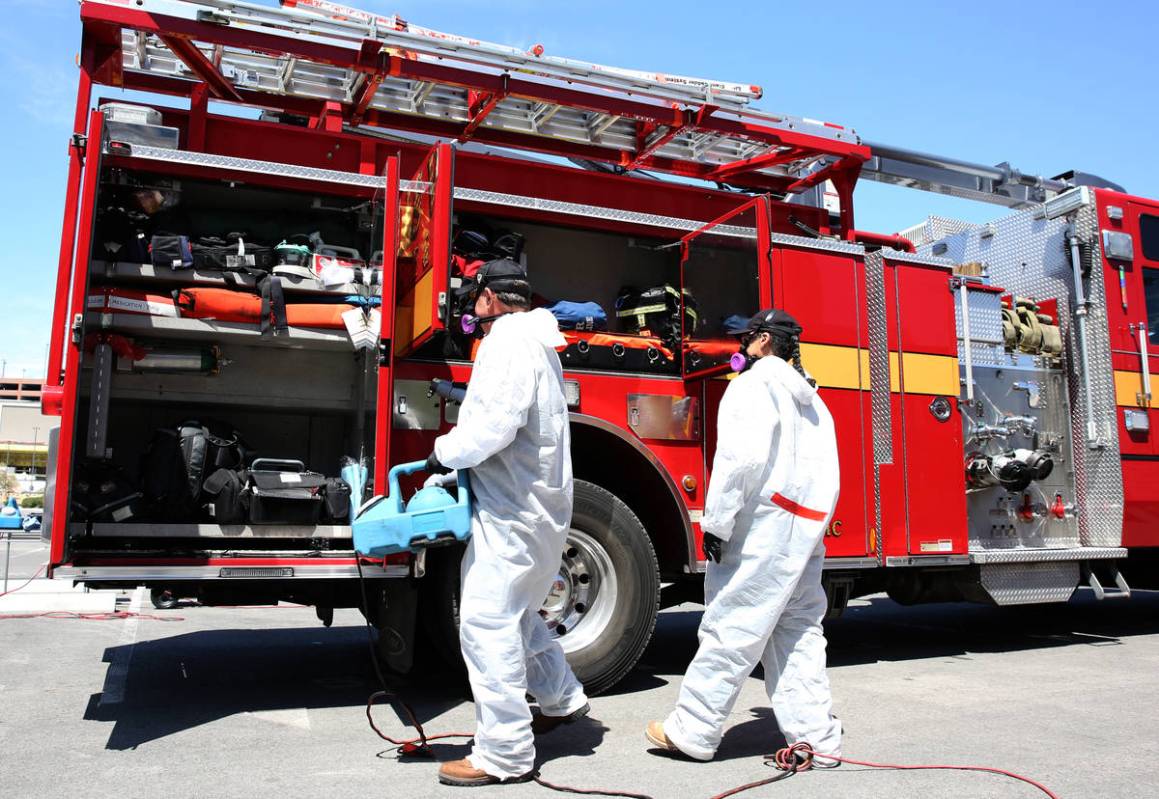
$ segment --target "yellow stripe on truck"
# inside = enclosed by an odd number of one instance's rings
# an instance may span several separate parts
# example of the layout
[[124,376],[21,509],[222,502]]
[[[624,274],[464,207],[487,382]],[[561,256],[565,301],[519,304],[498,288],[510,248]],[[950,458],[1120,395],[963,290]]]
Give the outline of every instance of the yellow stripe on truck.
[[802,362],[821,387],[870,390],[869,362],[869,352],[855,347],[801,343],[800,347]]
[[[905,391],[910,394],[925,394],[957,397],[960,392],[959,366],[957,357],[906,352],[900,354]],[[896,392],[900,390],[897,378],[897,353],[890,352],[891,391]]]
[[1114,377],[1116,405],[1132,407],[1150,407],[1143,395],[1144,388],[1143,384],[1142,373],[1138,372],[1115,370]]
[[[904,369],[905,386],[907,393],[939,395],[957,397],[960,392],[959,365],[956,357],[913,353],[901,353],[891,352],[889,357],[891,392],[898,393],[901,389],[901,370]],[[853,347],[802,343],[800,347],[803,363],[821,387],[870,390],[871,386],[868,349]]]

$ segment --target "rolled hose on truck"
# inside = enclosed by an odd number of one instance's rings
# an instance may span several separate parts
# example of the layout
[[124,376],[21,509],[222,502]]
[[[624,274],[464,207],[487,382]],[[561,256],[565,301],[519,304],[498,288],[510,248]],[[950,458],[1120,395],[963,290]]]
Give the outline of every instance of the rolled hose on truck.
[[[465,474],[458,478],[457,498],[431,481],[404,505],[398,480],[400,475],[417,473],[425,467],[425,461],[393,466],[389,473],[390,496],[367,503],[353,523],[360,589],[364,608],[369,607],[362,568],[363,558],[372,552],[380,558],[385,553],[418,550],[437,543],[467,540],[469,536],[469,482]],[[366,617],[370,659],[381,688],[368,697],[365,713],[369,725],[376,735],[396,747],[400,756],[436,757],[429,744],[433,741],[457,738],[472,738],[474,733],[450,732],[427,735],[411,705],[389,687],[375,651],[373,628]],[[807,743],[798,742],[763,757],[764,764],[779,771],[774,776],[744,784],[713,795],[712,799],[723,799],[785,779],[797,773],[812,769],[815,758],[866,767],[899,770],[951,770],[993,773],[1027,783],[1053,799],[1058,799],[1057,795],[1035,780],[998,768],[970,765],[921,764],[917,765],[888,764],[815,753]],[[373,707],[381,701],[393,703],[402,709],[405,718],[418,734],[416,738],[396,738],[383,732],[374,720]],[[547,789],[565,793],[641,799],[653,799],[650,795],[609,789],[579,788],[551,783],[542,779],[538,771],[533,771],[529,779]],[[433,380],[431,393],[460,402],[466,389],[443,380]]]

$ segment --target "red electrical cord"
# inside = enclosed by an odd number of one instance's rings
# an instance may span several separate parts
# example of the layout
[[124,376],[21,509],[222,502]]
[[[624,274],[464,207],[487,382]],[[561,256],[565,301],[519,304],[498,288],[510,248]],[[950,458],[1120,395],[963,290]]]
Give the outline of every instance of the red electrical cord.
[[0,597],[6,596],[22,589],[28,585],[40,575],[46,567],[46,564],[40,567],[32,576],[19,586],[8,591],[0,592]]
[[184,621],[184,617],[174,616],[161,616],[153,614],[137,613],[128,611],[96,612],[49,611],[32,613],[4,614],[0,613],[0,620],[41,618],[58,619],[68,619],[92,621],[107,621],[134,618],[145,619],[168,622]]
[[951,770],[993,773],[1020,781],[1033,786],[1052,799],[1060,799],[1057,795],[1037,781],[1010,771],[991,767],[968,765],[913,765],[891,764],[859,760],[824,754],[814,752],[808,743],[801,742],[778,750],[775,754],[765,756],[765,762],[783,772],[776,776],[737,787],[716,795],[711,799],[724,799],[748,790],[778,781],[796,773],[810,769],[815,758],[821,758],[847,764],[875,768],[897,770]]

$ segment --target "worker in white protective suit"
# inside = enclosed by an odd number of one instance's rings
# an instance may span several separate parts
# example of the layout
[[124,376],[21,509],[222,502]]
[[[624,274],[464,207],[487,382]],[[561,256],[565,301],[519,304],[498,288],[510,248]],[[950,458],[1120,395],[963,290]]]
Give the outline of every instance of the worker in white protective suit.
[[[580,719],[590,711],[585,693],[538,612],[559,569],[572,513],[573,487],[568,416],[560,361],[555,349],[566,345],[555,318],[546,309],[528,310],[531,292],[524,268],[508,259],[485,263],[474,279],[476,325],[484,332],[456,428],[438,438],[428,462],[429,470],[470,469],[473,504],[472,534],[462,564],[460,639],[476,709],[475,745],[467,758],[441,765],[438,781],[448,785],[468,786],[527,781],[533,776],[535,755],[534,735]],[[534,721],[525,695],[531,694],[541,711]]]
[[[706,607],[699,631],[699,649],[685,676],[675,710],[663,721],[649,724],[645,735],[655,747],[702,761],[713,759],[740,689],[759,661],[763,664],[767,691],[778,723],[789,744],[806,741],[817,754],[840,755],[841,725],[831,712],[832,700],[825,668],[826,643],[821,625],[828,604],[821,582],[825,533],[839,494],[839,468],[833,420],[799,361],[800,327],[789,313],[775,309],[760,312],[748,322],[733,366],[743,370],[726,389],[719,410],[717,446],[701,525],[707,562]],[[838,761],[822,758],[812,762],[816,766],[835,766]]]

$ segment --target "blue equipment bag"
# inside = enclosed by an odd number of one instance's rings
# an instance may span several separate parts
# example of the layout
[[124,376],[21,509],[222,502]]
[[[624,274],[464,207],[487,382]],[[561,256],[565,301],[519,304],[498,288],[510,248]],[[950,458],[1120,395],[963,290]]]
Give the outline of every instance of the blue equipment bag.
[[607,316],[605,310],[596,302],[574,302],[562,300],[546,307],[557,320],[561,329],[584,331],[607,330]]
[[471,535],[471,510],[468,478],[465,469],[457,472],[457,497],[439,486],[429,486],[419,490],[404,506],[398,476],[425,470],[425,460],[395,465],[388,474],[389,496],[376,498],[366,505],[352,524],[354,548],[362,556],[377,557],[417,550],[434,545],[464,541]]

